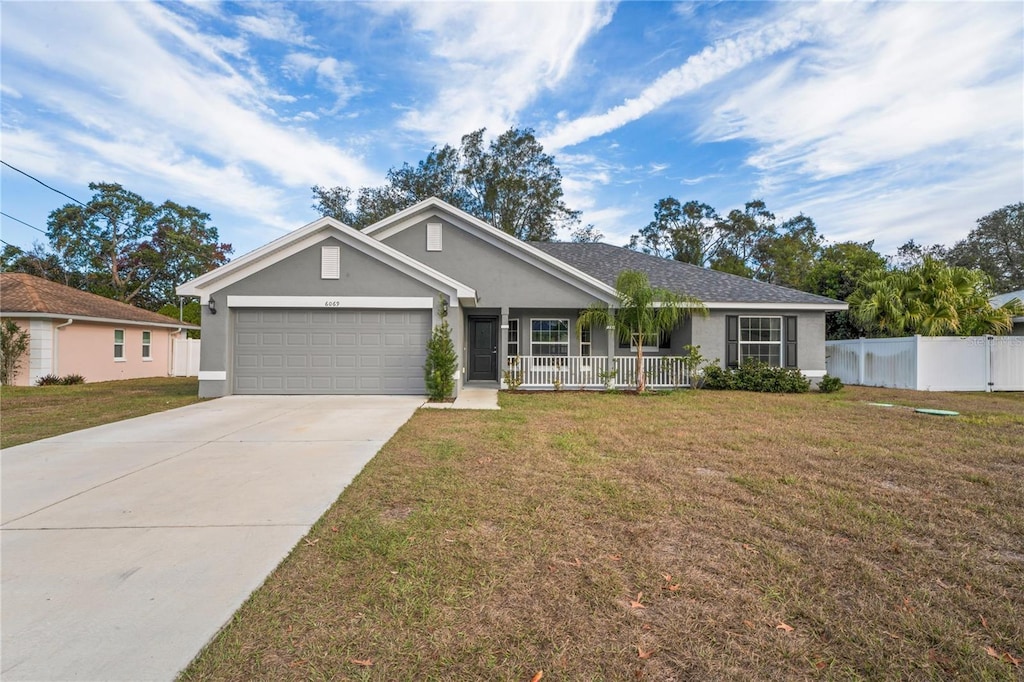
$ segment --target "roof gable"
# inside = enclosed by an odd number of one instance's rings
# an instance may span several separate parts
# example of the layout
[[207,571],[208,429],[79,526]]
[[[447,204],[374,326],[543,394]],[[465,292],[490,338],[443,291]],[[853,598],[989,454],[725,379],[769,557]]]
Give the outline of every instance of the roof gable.
[[20,314],[32,317],[53,317],[98,320],[194,329],[199,327],[179,322],[173,318],[31,275],[20,273],[1,273],[0,278],[0,310],[4,316],[16,317]]
[[625,270],[638,270],[648,274],[651,285],[698,298],[710,308],[765,306],[790,307],[827,310],[846,310],[847,304],[833,299],[671,260],[634,251],[625,248],[602,243],[533,242],[533,246],[576,267],[612,286],[620,273]]
[[500,230],[480,219],[435,197],[431,197],[405,209],[366,228],[364,233],[382,241],[395,234],[418,224],[428,217],[437,216],[483,240],[492,246],[545,271],[572,285],[608,302],[617,300],[614,287],[584,271],[536,247],[536,243],[522,241]]
[[461,300],[475,300],[476,293],[472,288],[330,217],[323,217],[287,234],[220,267],[177,287],[178,295],[198,296],[205,305],[210,294],[301,251],[331,236],[421,281],[449,290]]

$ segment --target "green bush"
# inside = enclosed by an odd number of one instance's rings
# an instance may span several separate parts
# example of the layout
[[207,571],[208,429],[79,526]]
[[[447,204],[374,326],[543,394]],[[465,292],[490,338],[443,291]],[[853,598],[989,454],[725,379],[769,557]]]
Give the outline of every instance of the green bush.
[[721,390],[740,390],[770,393],[804,393],[810,389],[810,381],[796,368],[775,367],[764,363],[747,360],[737,369],[724,369],[716,365],[707,366],[704,371],[704,388]]
[[77,374],[70,374],[62,378],[61,383],[64,385],[76,385],[85,384],[85,379],[83,375]]
[[458,357],[451,336],[450,327],[446,318],[446,309],[442,304],[441,311],[442,323],[434,327],[431,337],[428,341],[426,362],[424,367],[426,388],[428,392],[429,400],[436,402],[446,400],[451,397],[455,387],[455,374],[458,368]]
[[29,334],[19,327],[13,320],[5,319],[0,326],[0,384],[5,385],[13,384],[22,360],[29,347]]
[[62,385],[64,381],[57,375],[51,373],[40,377],[36,382],[36,386],[49,386]]
[[821,379],[818,386],[818,390],[822,393],[830,393],[838,391],[842,389],[844,385],[842,381],[837,377],[826,374]]

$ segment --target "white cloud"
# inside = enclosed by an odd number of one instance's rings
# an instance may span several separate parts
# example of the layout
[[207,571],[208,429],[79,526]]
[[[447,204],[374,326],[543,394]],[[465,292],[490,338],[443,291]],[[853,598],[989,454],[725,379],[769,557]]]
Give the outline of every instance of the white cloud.
[[335,102],[331,109],[324,112],[331,115],[336,114],[353,97],[364,90],[355,79],[355,67],[351,62],[338,60],[333,57],[319,57],[308,53],[298,52],[287,55],[282,65],[283,72],[294,80],[301,81],[311,74],[315,74],[317,87],[334,95]]
[[304,46],[312,44],[312,39],[306,35],[301,23],[296,15],[279,3],[267,2],[243,5],[247,8],[257,8],[258,11],[254,14],[240,16],[236,18],[237,25],[243,32],[256,37],[288,44]]
[[663,74],[634,97],[603,113],[585,116],[558,125],[541,139],[545,148],[551,150],[561,149],[610,132],[652,113],[671,101],[700,90],[704,86],[757,61],[791,47],[808,36],[810,28],[809,11],[802,8],[786,16],[744,32],[734,37],[720,39],[697,54],[689,57],[685,63]]
[[[58,177],[77,177],[83,168],[91,169],[89,180],[124,172],[134,177],[120,178],[124,184],[165,186],[168,196],[178,189],[239,212],[260,224],[279,225],[277,214],[286,201],[281,192],[301,192],[304,200],[312,183],[362,185],[380,180],[358,157],[336,145],[323,142],[305,129],[284,127],[266,102],[274,97],[252,73],[238,71],[224,55],[239,46],[204,34],[194,25],[160,5],[129,3],[116,4],[68,3],[51,6],[21,3],[4,7],[4,83],[23,93],[25,102],[40,111],[17,130],[5,130],[4,152],[28,170],[55,171]],[[31,141],[42,138],[62,151],[58,167],[36,153]],[[47,31],[38,30],[39,22],[46,21]]]
[[557,85],[571,70],[580,47],[611,20],[614,8],[606,3],[583,2],[549,3],[417,3],[398,5],[379,3],[372,6],[380,13],[401,13],[408,16],[411,23],[411,38],[423,43],[435,60],[422,67],[423,78],[433,80],[438,86],[431,100],[423,102],[407,112],[399,123],[403,128],[426,135],[430,140],[455,142],[461,135],[481,127],[497,132],[515,123],[517,115],[543,91]]

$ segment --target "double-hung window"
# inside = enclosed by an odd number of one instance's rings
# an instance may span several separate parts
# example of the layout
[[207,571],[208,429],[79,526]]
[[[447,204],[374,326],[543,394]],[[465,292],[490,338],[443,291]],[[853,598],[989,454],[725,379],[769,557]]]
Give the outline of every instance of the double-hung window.
[[740,364],[749,359],[754,360],[774,366],[781,366],[782,352],[782,317],[767,317],[739,316],[739,358]]
[[588,358],[592,356],[592,344],[591,327],[585,327],[579,330],[580,342],[580,356]]
[[125,361],[125,333],[123,329],[114,329],[114,344],[113,348],[115,361]]
[[519,348],[519,319],[510,318],[508,321],[508,333],[507,356],[510,359],[517,357],[520,353]]
[[151,350],[151,331],[142,331],[142,343],[141,347],[142,357],[143,361],[152,361]]
[[567,357],[569,353],[569,319],[531,319],[530,352],[532,356],[554,356]]

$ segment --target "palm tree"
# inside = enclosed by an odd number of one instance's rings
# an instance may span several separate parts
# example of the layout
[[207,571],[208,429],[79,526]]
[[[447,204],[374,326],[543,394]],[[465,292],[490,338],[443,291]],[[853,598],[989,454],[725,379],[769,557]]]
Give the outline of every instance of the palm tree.
[[922,263],[906,270],[890,271],[878,270],[867,273],[848,299],[852,316],[865,327],[886,336],[917,334],[925,336],[1001,334],[1012,330],[1012,317],[1022,314],[1021,306],[1012,304],[994,309],[988,301],[992,295],[989,277],[983,271],[948,265],[927,256]]
[[636,363],[637,393],[646,391],[646,380],[643,362],[643,345],[653,339],[657,343],[662,333],[669,332],[682,320],[694,313],[705,316],[709,313],[701,301],[692,297],[679,295],[669,290],[652,287],[646,274],[638,271],[627,270],[620,273],[616,281],[618,304],[614,310],[596,302],[581,312],[577,321],[577,332],[587,328],[613,327],[621,341],[631,341],[636,346]]

